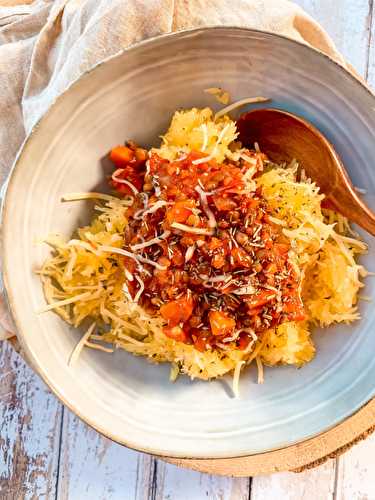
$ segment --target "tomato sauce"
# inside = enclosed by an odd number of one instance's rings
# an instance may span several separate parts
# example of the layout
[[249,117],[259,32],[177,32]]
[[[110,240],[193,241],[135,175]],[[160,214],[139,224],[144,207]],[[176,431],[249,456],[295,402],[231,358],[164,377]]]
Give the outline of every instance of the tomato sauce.
[[269,208],[260,188],[251,189],[245,179],[251,168],[255,177],[262,173],[265,155],[247,149],[238,161],[226,160],[220,164],[201,153],[194,151],[174,161],[163,159],[154,152],[147,152],[131,143],[113,149],[110,156],[117,168],[111,184],[120,194],[133,196],[135,203],[125,212],[129,222],[125,232],[125,250],[142,256],[141,262],[125,257],[127,291],[135,298],[140,290],[139,304],[153,314],[160,314],[165,321],[164,334],[174,340],[192,344],[200,351],[225,347],[246,349],[253,339],[269,328],[287,321],[303,320],[305,315],[299,292],[300,276],[291,261],[289,240],[283,235],[281,226],[272,222]]

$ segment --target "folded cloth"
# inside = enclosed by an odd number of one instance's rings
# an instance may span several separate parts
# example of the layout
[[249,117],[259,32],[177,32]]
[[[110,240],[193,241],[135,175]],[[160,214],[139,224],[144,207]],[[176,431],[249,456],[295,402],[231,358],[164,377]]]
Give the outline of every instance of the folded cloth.
[[[0,7],[0,184],[4,185],[17,152],[31,129],[59,94],[65,90],[70,83],[102,60],[141,40],[160,34],[198,26],[225,25],[248,27],[275,32],[314,46],[345,66],[344,60],[325,31],[298,6],[287,0],[54,0],[25,1],[23,5],[17,0],[14,6]],[[0,294],[0,340],[12,336],[15,331],[4,301]]]

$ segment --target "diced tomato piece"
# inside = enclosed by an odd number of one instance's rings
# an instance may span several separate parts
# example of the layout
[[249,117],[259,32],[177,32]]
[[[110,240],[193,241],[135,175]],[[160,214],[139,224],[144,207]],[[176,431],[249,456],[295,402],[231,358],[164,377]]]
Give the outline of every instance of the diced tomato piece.
[[193,311],[194,304],[192,299],[187,297],[182,297],[182,298],[169,302],[160,307],[160,313],[164,319],[168,321],[169,326],[174,326],[181,322],[187,321],[191,315]]
[[223,245],[223,241],[215,237],[212,237],[209,242],[208,245],[208,249],[211,250],[215,250],[222,247]]
[[124,195],[131,195],[132,193],[132,191],[130,187],[125,184],[119,183],[115,183],[113,180],[112,185],[117,192]]
[[167,257],[163,256],[162,256],[157,259],[158,264],[159,264],[165,268],[169,268],[171,266],[171,262]]
[[270,239],[269,239],[264,242],[265,249],[266,248],[268,250],[272,249],[274,244],[272,240]]
[[259,199],[255,199],[253,198],[248,200],[248,207],[254,209],[255,209],[259,206],[260,202],[260,200]]
[[296,321],[301,321],[306,319],[306,315],[304,309],[303,304],[298,295],[296,291],[294,291],[290,293],[290,297],[287,301],[283,303],[283,310],[287,315],[289,320]]
[[[189,156],[189,160],[191,161],[202,158],[208,155],[204,154],[201,152],[193,150],[193,151],[190,152]],[[203,163],[202,165],[204,165]]]
[[211,328],[212,334],[216,336],[222,336],[227,335],[233,332],[236,323],[234,319],[230,317],[226,314],[220,311],[210,311],[209,315],[209,320]]
[[248,315],[250,317],[258,316],[261,312],[262,311],[262,307],[256,307],[252,308],[249,308]]
[[286,312],[290,313],[295,312],[300,308],[300,304],[298,298],[292,295],[291,294],[290,299],[287,299],[287,301],[283,303],[283,310]]
[[214,268],[218,269],[222,268],[225,264],[225,259],[224,255],[220,254],[215,254],[211,260],[211,264]]
[[184,257],[180,249],[177,245],[176,245],[172,247],[172,257],[171,259],[173,264],[177,266],[181,266],[184,262]]
[[176,341],[185,342],[188,338],[187,334],[186,333],[182,328],[178,326],[173,326],[175,327],[164,327],[163,330],[164,334],[168,337]]
[[126,146],[118,146],[114,148],[113,148],[110,153],[110,158],[113,163],[119,168],[122,168],[128,165],[130,161],[134,158],[134,151],[128,147]]
[[[143,184],[143,177],[140,173],[135,171],[133,167],[128,166],[123,169],[117,172],[115,177],[118,179],[129,181],[139,192],[142,188]],[[111,183],[114,188],[117,191],[123,194],[134,194],[130,186],[125,183],[122,183],[112,179]]]
[[192,215],[192,210],[195,206],[194,200],[185,200],[183,201],[179,201],[174,204],[167,212],[167,219],[170,224],[174,222],[185,223],[190,215]]
[[247,348],[250,343],[250,342],[252,339],[245,333],[241,333],[238,342],[238,346],[240,350],[243,350]]
[[219,211],[229,211],[236,207],[236,204],[234,200],[230,198],[225,197],[215,196],[214,199],[214,203],[216,207]]
[[151,153],[149,156],[150,171],[151,175],[155,173],[159,175],[165,168],[168,164],[169,162],[168,160],[161,157],[155,153]]
[[253,309],[258,308],[266,304],[275,297],[275,292],[274,292],[270,290],[264,290],[258,294],[253,296],[251,300],[247,302],[247,305],[249,309]]
[[198,336],[194,342],[194,346],[198,351],[203,352],[207,350],[207,345],[210,345],[209,340],[207,337],[203,336]]
[[250,256],[251,255],[248,255],[246,251],[241,248],[236,247],[232,249],[231,254],[233,258],[235,264],[243,267],[250,268],[252,264],[252,260]]
[[165,285],[169,283],[169,271],[167,270],[163,270],[157,269],[156,271],[155,269],[154,275],[160,285]]
[[124,267],[132,274],[135,272],[137,264],[136,263],[133,259],[130,258],[125,256],[123,259]]

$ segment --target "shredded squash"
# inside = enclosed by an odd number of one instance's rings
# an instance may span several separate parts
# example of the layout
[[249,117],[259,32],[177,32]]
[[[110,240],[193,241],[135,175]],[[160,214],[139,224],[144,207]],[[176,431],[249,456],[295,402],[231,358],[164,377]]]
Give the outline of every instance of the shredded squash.
[[[310,334],[313,323],[325,326],[338,322],[349,322],[358,319],[357,298],[366,270],[356,262],[357,255],[366,251],[366,245],[351,235],[347,221],[333,212],[322,212],[321,203],[324,197],[314,183],[307,179],[297,182],[297,164],[278,166],[266,161],[264,173],[255,179],[249,177],[248,182],[259,186],[272,209],[273,220],[282,226],[284,235],[291,241],[291,257],[298,271],[303,277],[300,293],[309,316],[307,321],[285,323],[266,332],[262,340],[255,339],[251,349],[237,350],[229,344],[222,349],[200,352],[192,346],[166,337],[162,331],[164,320],[160,317],[152,317],[129,297],[124,286],[124,267],[122,257],[110,248],[122,249],[124,241],[123,235],[127,224],[124,211],[131,203],[131,197],[120,199],[93,193],[86,197],[97,198],[96,216],[89,225],[78,229],[74,238],[69,240],[51,236],[47,241],[53,248],[53,254],[39,270],[48,306],[74,326],[91,325],[84,339],[84,345],[122,348],[134,354],[145,356],[154,362],[170,362],[172,366],[171,379],[175,380],[179,373],[207,380],[234,371],[236,392],[240,371],[244,365],[256,359],[262,382],[263,378],[263,363],[270,366],[284,364],[300,366],[314,358],[315,350]],[[162,157],[170,160],[193,150],[203,152],[220,162],[242,152],[237,142],[236,124],[226,114],[216,119],[209,108],[193,109],[176,112],[157,152]],[[66,197],[71,200],[82,199],[82,193]]]
[[193,150],[204,152],[221,162],[231,153],[229,147],[237,137],[236,125],[228,116],[224,116],[214,122],[213,112],[210,108],[198,109],[194,108],[190,110],[177,111],[174,115],[170,126],[167,132],[162,138],[163,142],[160,148],[154,150],[162,157],[171,160],[175,159],[181,152],[187,153]]

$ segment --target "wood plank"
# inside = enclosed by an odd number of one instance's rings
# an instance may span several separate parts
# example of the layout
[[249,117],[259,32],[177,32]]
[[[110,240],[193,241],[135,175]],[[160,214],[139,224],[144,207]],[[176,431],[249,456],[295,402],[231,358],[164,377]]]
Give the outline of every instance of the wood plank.
[[368,59],[366,72],[365,76],[370,86],[375,90],[375,4],[374,0],[368,0],[372,5],[371,15],[369,18],[370,31],[370,35],[368,45]]
[[249,479],[228,478],[203,474],[178,468],[151,457],[125,448],[108,440],[82,422],[65,408],[64,413],[57,500],[65,500],[76,498],[83,500],[95,499],[118,500],[155,500],[197,500],[210,498],[224,500],[249,500]]
[[206,499],[235,500],[248,500],[250,488],[250,479],[244,478],[233,478],[203,474],[193,471],[179,468],[173,465],[158,460],[156,466],[156,489],[155,500],[202,500]]
[[368,55],[368,47],[371,19],[372,6],[373,0],[342,0],[338,1],[316,0],[293,0],[320,23],[333,39],[337,47],[349,63],[351,63],[362,76],[366,75]]
[[335,488],[335,460],[331,460],[317,468],[300,473],[295,473],[291,472],[275,474],[271,476],[259,476],[253,479],[251,494],[251,500],[273,500],[277,499],[284,500],[333,500]]
[[375,435],[373,435],[354,447],[344,455],[340,457],[337,476],[337,490],[335,500],[371,500],[375,499],[375,483],[374,479],[375,475]]
[[57,499],[62,500],[76,499],[83,500],[147,500],[152,497],[151,492],[153,487],[154,459],[150,456],[139,453],[119,445],[102,436],[82,422],[68,410],[64,408]]
[[0,346],[0,496],[1,500],[28,499],[54,499],[55,495],[61,418],[61,405],[49,391],[39,377],[28,367],[24,361],[14,350],[8,342],[3,342]]

